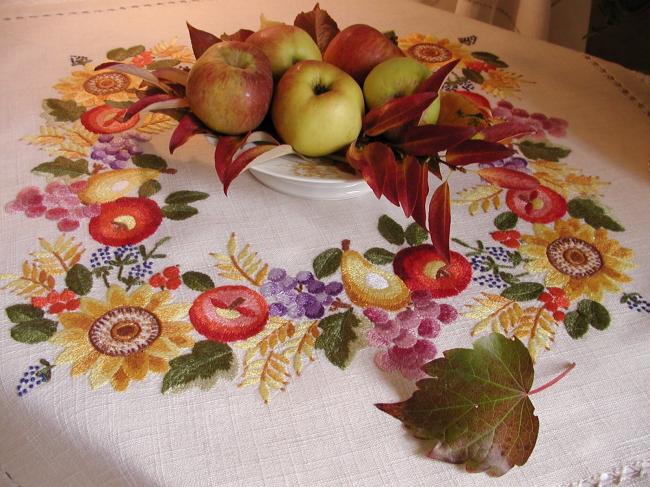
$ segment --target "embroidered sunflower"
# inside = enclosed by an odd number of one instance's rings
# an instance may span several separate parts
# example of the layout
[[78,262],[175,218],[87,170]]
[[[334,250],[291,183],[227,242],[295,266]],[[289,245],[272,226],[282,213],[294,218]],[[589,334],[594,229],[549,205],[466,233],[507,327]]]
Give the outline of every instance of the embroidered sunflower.
[[95,71],[93,65],[87,63],[81,70],[73,71],[70,77],[61,80],[53,87],[62,94],[63,100],[73,100],[80,105],[87,107],[102,105],[107,100],[118,101],[133,101],[137,99],[136,95],[127,91],[135,88],[141,83],[138,79],[123,73],[114,72],[106,70]]
[[523,76],[514,72],[497,69],[486,72],[484,76],[484,82],[480,85],[485,91],[499,98],[506,98],[514,95],[521,91],[520,84],[521,83],[530,81],[522,80]]
[[406,55],[413,58],[434,69],[444,64],[453,59],[460,59],[460,67],[467,61],[472,61],[473,59],[469,52],[459,44],[450,42],[448,39],[440,39],[433,36],[418,34],[413,34],[402,38],[398,38],[398,46]]
[[169,291],[156,291],[148,285],[141,286],[129,295],[122,287],[114,285],[108,289],[105,302],[82,296],[79,311],[62,313],[59,318],[64,329],[56,333],[49,341],[66,348],[56,359],[57,364],[72,364],[71,376],[88,373],[91,386],[96,388],[109,381],[116,392],[125,390],[131,380],[143,380],[149,372],[164,373],[169,369],[168,361],[180,354],[180,348],[192,347],[194,341],[188,334],[193,328],[189,322],[177,321],[187,315],[190,304],[170,304],[171,295]]
[[526,265],[527,271],[545,274],[545,283],[547,287],[556,287],[564,289],[568,298],[573,300],[583,295],[597,301],[601,301],[604,291],[615,293],[620,291],[619,283],[630,282],[630,277],[622,272],[634,266],[630,261],[633,256],[633,250],[621,246],[619,242],[609,238],[607,230],[602,228],[596,229],[575,219],[556,221],[554,227],[538,224],[533,225],[534,235],[523,235],[520,251],[524,257],[531,259]]

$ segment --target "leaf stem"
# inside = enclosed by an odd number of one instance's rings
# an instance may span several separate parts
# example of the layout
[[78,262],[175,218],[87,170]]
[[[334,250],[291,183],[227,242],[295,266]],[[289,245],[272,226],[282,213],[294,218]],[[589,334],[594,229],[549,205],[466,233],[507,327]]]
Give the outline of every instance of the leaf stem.
[[566,366],[564,371],[554,378],[548,382],[539,387],[532,390],[528,393],[529,396],[535,394],[544,390],[550,387],[565,377],[576,365],[575,363],[571,363]]

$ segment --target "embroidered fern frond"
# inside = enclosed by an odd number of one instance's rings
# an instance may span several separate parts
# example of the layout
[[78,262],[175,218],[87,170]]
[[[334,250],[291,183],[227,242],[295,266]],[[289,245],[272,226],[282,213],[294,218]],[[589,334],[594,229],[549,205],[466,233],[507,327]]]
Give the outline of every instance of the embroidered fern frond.
[[170,130],[177,126],[178,122],[173,118],[163,113],[151,112],[147,112],[144,116],[140,124],[136,128],[137,131],[148,134],[159,134]]
[[281,354],[271,351],[264,363],[260,377],[259,392],[265,403],[269,403],[270,391],[274,389],[279,390],[284,390],[288,382],[290,375],[287,371],[287,367],[290,362],[288,358]]
[[317,339],[321,332],[318,326],[318,321],[313,321],[302,324],[298,329],[293,339],[287,342],[285,352],[292,355],[293,368],[299,377],[303,369],[305,358],[311,361],[315,361],[314,352],[314,347]]
[[41,268],[36,264],[25,261],[22,266],[21,273],[17,275],[13,274],[0,276],[4,280],[9,280],[1,289],[6,290],[17,295],[26,297],[39,296],[46,294],[50,291],[54,290],[55,286],[55,278],[45,270]]
[[558,324],[548,310],[543,307],[537,307],[533,306],[523,310],[523,314],[518,323],[512,331],[512,334],[521,340],[527,342],[528,350],[534,362],[539,352],[543,349],[549,350],[554,340]]
[[512,329],[516,327],[523,313],[521,306],[515,301],[509,299],[502,296],[486,293],[482,293],[482,298],[473,298],[477,303],[468,306],[469,310],[464,313],[465,317],[471,318],[479,320],[473,328],[471,333],[473,336],[482,332],[489,328],[495,332],[505,331],[507,334]]
[[227,254],[215,253],[210,253],[218,262],[216,265],[220,275],[226,279],[237,280],[245,280],[256,286],[260,286],[268,274],[269,266],[260,258],[256,252],[252,252],[249,243],[239,250],[235,233],[231,233],[226,246]]
[[34,263],[41,267],[45,271],[55,276],[67,273],[71,267],[78,263],[85,250],[81,243],[76,241],[73,236],[68,237],[61,235],[52,243],[43,238],[39,238],[39,242],[41,249],[30,254],[33,258]]
[[492,205],[495,209],[499,209],[501,205],[501,200],[500,196],[503,190],[496,186],[488,184],[480,184],[457,192],[457,198],[452,200],[453,203],[461,205],[468,205],[469,214],[475,215],[480,209],[484,212],[488,212]]

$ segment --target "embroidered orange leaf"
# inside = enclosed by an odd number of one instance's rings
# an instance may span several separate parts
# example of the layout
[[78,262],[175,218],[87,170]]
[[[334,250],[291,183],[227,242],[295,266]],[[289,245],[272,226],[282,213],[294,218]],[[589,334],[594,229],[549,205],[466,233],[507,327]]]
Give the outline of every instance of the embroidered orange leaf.
[[475,303],[471,305],[466,305],[470,308],[463,315],[468,318],[474,319],[478,321],[472,330],[472,336],[488,330],[494,332],[498,332],[502,330],[508,333],[516,327],[523,313],[521,306],[515,301],[502,296],[488,293],[482,293],[482,297],[478,298],[474,298]]
[[297,335],[298,341],[294,344],[288,344],[287,351],[289,352],[293,352],[293,366],[297,375],[300,375],[303,369],[303,358],[307,358],[310,362],[315,360],[314,351],[316,340],[321,334],[320,328],[318,326],[318,322],[314,321],[312,322],[308,322],[306,328],[302,334],[298,333]]
[[540,183],[535,177],[522,172],[506,168],[498,167],[493,167],[481,169],[477,172],[482,178],[491,183],[502,188],[509,189],[531,190],[537,188]]
[[162,41],[155,45],[152,50],[152,53],[159,58],[171,58],[176,59],[183,63],[191,63],[195,61],[193,54],[186,46],[178,44],[178,40],[175,38],[167,41]]
[[40,250],[30,253],[34,260],[35,264],[48,273],[54,275],[61,275],[67,273],[74,265],[78,263],[85,250],[81,243],[76,241],[73,236],[68,237],[61,235],[52,243],[43,238],[39,238]]
[[256,286],[260,286],[265,279],[268,272],[269,266],[260,258],[256,252],[251,252],[250,245],[246,244],[242,249],[238,249],[236,234],[232,232],[227,243],[227,254],[215,253],[210,253],[218,262],[216,266],[219,270],[219,275],[225,278],[237,281],[245,280]]
[[460,191],[456,193],[457,197],[451,201],[455,204],[468,205],[469,212],[472,216],[477,213],[481,208],[486,213],[492,205],[495,209],[499,209],[501,205],[500,195],[503,191],[502,189],[496,186],[484,184],[486,185],[478,185]]
[[20,274],[8,274],[0,275],[0,280],[4,280],[8,281],[1,289],[6,290],[19,296],[28,297],[44,295],[55,288],[55,280],[53,276],[36,264],[25,261],[22,266]]
[[136,129],[137,131],[148,134],[159,134],[165,132],[174,128],[178,123],[174,118],[162,113],[149,112],[144,115],[140,124]]
[[450,200],[449,187],[446,180],[436,189],[429,204],[428,227],[432,242],[437,252],[443,259],[446,263],[450,263],[450,250],[449,245],[451,218],[450,209]]

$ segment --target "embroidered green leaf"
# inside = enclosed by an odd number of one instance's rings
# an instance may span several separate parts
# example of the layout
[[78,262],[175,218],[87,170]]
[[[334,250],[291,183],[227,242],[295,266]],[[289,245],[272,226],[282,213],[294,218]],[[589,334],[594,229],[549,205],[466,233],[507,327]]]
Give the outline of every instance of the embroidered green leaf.
[[529,396],[534,377],[533,363],[525,346],[517,339],[508,339],[497,332],[474,341],[473,349],[455,349],[444,351],[444,357],[425,364],[424,371],[431,377],[418,381],[418,388],[408,400],[399,403],[375,405],[381,410],[400,420],[417,438],[434,442],[429,458],[457,464],[464,463],[467,472],[485,472],[491,476],[501,476],[514,466],[525,465],[537,441],[539,421]]
[[47,340],[56,332],[57,326],[57,322],[47,319],[33,319],[35,320],[25,321],[20,323],[12,327],[10,331],[11,337],[15,340],[22,343],[32,344],[42,342]]
[[475,83],[482,84],[485,80],[483,76],[478,72],[474,70],[468,68],[464,68],[462,71],[463,75],[469,80]]
[[180,190],[182,191],[177,191],[170,194],[165,198],[165,203],[170,204],[185,204],[190,203],[208,198],[210,194],[203,192],[184,190]]
[[534,159],[532,160],[540,159],[548,161],[558,162],[562,158],[567,157],[571,151],[570,149],[546,144],[545,142],[533,142],[529,140],[525,140],[517,145],[520,151],[529,159]]
[[316,277],[320,279],[328,276],[337,271],[340,265],[342,253],[341,249],[336,248],[332,248],[324,251],[314,258],[313,263],[313,267]]
[[193,385],[198,385],[204,389],[210,388],[214,383],[219,372],[228,373],[235,367],[234,353],[229,345],[208,340],[196,342],[191,353],[174,358],[169,363],[170,368],[163,380],[161,392],[165,393],[169,391],[177,392]]
[[489,52],[483,52],[480,51],[476,52],[471,53],[473,57],[493,66],[500,68],[506,68],[509,66],[504,62],[496,55]]
[[567,332],[571,338],[576,339],[582,337],[588,330],[589,326],[589,322],[587,318],[583,315],[576,311],[573,311],[566,314],[564,321],[565,328]]
[[585,299],[580,302],[577,307],[577,312],[586,318],[590,325],[596,329],[601,331],[607,328],[612,320],[607,309],[601,304],[592,300]]
[[523,282],[514,284],[502,292],[500,296],[516,301],[527,301],[537,299],[543,291],[544,287],[542,284],[534,282]]
[[390,243],[397,245],[401,245],[404,243],[405,237],[403,229],[399,224],[387,215],[383,215],[379,218],[378,225],[378,229],[380,234]]
[[364,257],[369,261],[374,264],[383,265],[388,264],[393,262],[395,254],[383,248],[374,247],[369,249],[364,253]]
[[322,332],[316,340],[315,348],[323,350],[326,356],[331,363],[342,369],[348,365],[354,354],[354,349],[353,344],[359,337],[357,333],[360,326],[361,322],[350,308],[348,311],[331,315],[321,320],[318,325]]
[[150,70],[154,70],[171,67],[175,66],[180,63],[180,60],[176,59],[165,59],[161,60],[155,61],[145,66]]
[[612,231],[625,231],[624,227],[617,222],[605,213],[605,209],[600,206],[591,199],[583,198],[574,198],[568,202],[568,211],[571,216],[575,218],[582,219],[589,225],[596,229],[601,228],[605,228]]
[[167,218],[173,220],[184,220],[198,214],[198,209],[188,205],[182,204],[172,204],[170,205],[166,205],[161,208],[163,215]]
[[153,179],[147,181],[142,184],[138,190],[138,195],[141,197],[149,197],[155,194],[161,190],[161,185],[157,180]]
[[92,288],[93,280],[92,272],[88,268],[81,264],[75,264],[67,273],[65,280],[66,286],[75,293],[80,296],[83,296],[89,293]]
[[43,318],[44,312],[43,310],[29,304],[16,304],[6,308],[5,311],[9,320],[13,323],[18,324],[24,322]]
[[111,60],[116,61],[123,61],[131,57],[134,57],[142,53],[145,49],[145,47],[141,45],[138,45],[127,48],[116,48],[111,50],[107,52],[106,57]]
[[494,224],[496,228],[503,231],[508,230],[515,228],[518,221],[517,215],[512,212],[508,211],[509,212],[504,212],[498,215],[494,220]]
[[142,168],[146,168],[161,171],[167,168],[167,164],[165,160],[159,156],[152,154],[140,154],[132,156],[132,161],[135,166]]
[[428,239],[429,235],[426,229],[417,223],[414,222],[409,225],[404,233],[407,243],[411,246],[419,245],[423,243]]
[[50,174],[56,177],[69,176],[73,178],[89,175],[88,162],[84,159],[72,160],[62,156],[59,156],[53,161],[40,164],[31,170],[33,172]]
[[72,122],[78,120],[82,114],[86,111],[85,107],[80,106],[73,100],[64,100],[49,98],[44,100],[44,106],[49,115],[51,115],[57,122]]
[[193,271],[189,271],[182,274],[182,279],[184,284],[191,289],[197,291],[203,292],[214,288],[215,284],[209,275],[202,273]]

